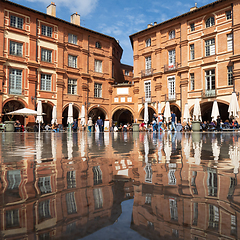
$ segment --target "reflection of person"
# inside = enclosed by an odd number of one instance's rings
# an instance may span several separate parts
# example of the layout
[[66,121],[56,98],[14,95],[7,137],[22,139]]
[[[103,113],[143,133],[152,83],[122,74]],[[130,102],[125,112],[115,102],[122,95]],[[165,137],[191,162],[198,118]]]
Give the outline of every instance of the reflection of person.
[[93,122],[92,124],[92,119],[93,118],[89,117],[88,124],[88,129],[90,133],[92,128]]
[[174,114],[172,110],[171,113],[171,131],[173,128],[175,132],[176,130],[175,124],[176,118],[175,112]]
[[99,115],[97,122],[98,128],[99,126],[99,131],[102,132],[103,132],[103,121],[100,117]]
[[95,132],[99,132],[99,128],[97,124],[97,121],[95,124]]
[[78,124],[76,119],[75,118],[72,126],[73,130],[73,132],[77,132]]
[[21,124],[19,120],[16,120],[14,124],[15,130],[15,132],[20,132],[21,130]]

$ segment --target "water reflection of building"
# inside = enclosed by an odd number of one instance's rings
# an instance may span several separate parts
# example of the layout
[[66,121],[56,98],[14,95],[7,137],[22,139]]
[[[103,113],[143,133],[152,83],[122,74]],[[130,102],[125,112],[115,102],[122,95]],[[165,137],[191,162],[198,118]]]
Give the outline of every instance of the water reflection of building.
[[[162,163],[151,162],[152,182],[146,181],[145,174],[145,169],[147,165],[143,159],[134,166],[134,203],[131,228],[137,231],[142,235],[151,239],[170,239],[174,238],[187,239],[215,239],[219,238],[230,239],[238,239],[240,235],[237,231],[239,214],[240,214],[239,203],[239,188],[237,184],[238,175],[234,174],[231,167],[224,169],[218,169],[214,157],[214,152],[208,154],[208,158],[204,155],[204,159],[209,159],[204,161],[199,165],[193,161],[188,165],[186,156],[193,159],[195,152],[190,150],[190,153],[185,155],[184,149],[186,141],[182,138],[182,151],[177,151],[179,144],[175,142],[176,146],[175,154],[169,154],[165,151],[163,154],[170,160]],[[165,136],[163,143],[163,148],[169,146],[172,152],[172,143],[169,139],[169,136]],[[201,152],[211,149],[210,138],[201,147]],[[226,167],[229,163],[229,155],[228,158],[224,158]],[[223,160],[220,154],[220,160]],[[202,135],[200,140],[202,143]],[[233,142],[229,141],[230,145]],[[226,155],[222,154],[223,158]],[[151,160],[151,153],[149,157]]]

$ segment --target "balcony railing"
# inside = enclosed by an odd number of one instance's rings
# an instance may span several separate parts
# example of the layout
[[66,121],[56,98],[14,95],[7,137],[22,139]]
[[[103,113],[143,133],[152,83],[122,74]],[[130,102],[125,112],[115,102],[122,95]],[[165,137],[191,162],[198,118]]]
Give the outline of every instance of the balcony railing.
[[174,95],[167,95],[166,93],[165,97],[165,101],[167,101],[172,102],[178,100],[176,98],[176,94]]
[[153,75],[153,68],[149,68],[151,69],[146,69],[141,71],[141,77],[149,76]]
[[174,63],[170,65],[164,65],[164,72],[172,71],[176,70],[180,67],[180,63]]
[[213,89],[209,90],[205,89],[206,90],[202,90],[202,98],[205,98],[216,97],[217,93],[216,89]]

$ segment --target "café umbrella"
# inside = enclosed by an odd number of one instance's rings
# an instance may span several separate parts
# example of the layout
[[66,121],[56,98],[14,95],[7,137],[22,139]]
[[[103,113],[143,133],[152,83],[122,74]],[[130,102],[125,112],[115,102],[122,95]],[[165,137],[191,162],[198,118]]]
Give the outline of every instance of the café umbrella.
[[158,114],[161,114],[161,103],[159,101],[158,106]]
[[196,121],[201,121],[201,114],[200,103],[198,98],[196,98],[195,101],[193,113],[193,120]]
[[[73,106],[71,102],[68,107],[68,114],[67,123],[71,125],[73,123]],[[70,132],[71,130],[71,126],[70,127]]]
[[52,117],[51,124],[57,124],[57,116],[56,105],[54,105],[53,108],[52,113]]
[[86,125],[85,116],[85,107],[86,106],[82,105],[81,114],[81,124],[82,126]]
[[169,122],[171,117],[170,106],[169,102],[166,102],[166,104],[164,112],[164,118],[167,124]]
[[41,100],[38,101],[37,110],[37,114],[36,123],[39,123],[39,134],[40,132],[40,123],[43,123],[43,118],[42,114],[43,116],[42,109],[42,104]]
[[183,118],[183,122],[187,122],[185,123],[189,122],[189,121],[191,117],[190,116],[188,103],[185,103],[184,113]]
[[213,105],[211,115],[213,121],[217,121],[217,117],[221,114],[219,114],[219,110],[218,105],[216,99],[213,103]]
[[148,112],[148,104],[149,103],[145,102],[144,107],[144,123],[146,123],[147,124],[149,119]]
[[231,97],[230,104],[228,110],[229,114],[229,118],[233,116],[234,118],[238,118],[238,114],[240,110],[239,107],[238,100],[237,102],[237,97],[235,92],[233,92]]

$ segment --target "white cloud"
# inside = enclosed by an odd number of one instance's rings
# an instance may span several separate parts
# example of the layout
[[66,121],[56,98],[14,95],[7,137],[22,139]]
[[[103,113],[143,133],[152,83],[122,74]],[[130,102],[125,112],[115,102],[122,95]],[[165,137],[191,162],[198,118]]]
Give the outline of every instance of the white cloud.
[[[55,3],[57,7],[56,11],[58,12],[58,8],[63,8],[68,9],[71,13],[78,12],[81,16],[85,16],[92,12],[96,7],[98,3],[99,0],[73,0],[69,1],[65,0],[54,0]],[[50,3],[52,1],[48,0],[26,0],[29,2],[33,2],[42,3],[46,5],[46,8]],[[18,1],[21,5],[21,0],[19,0]]]

